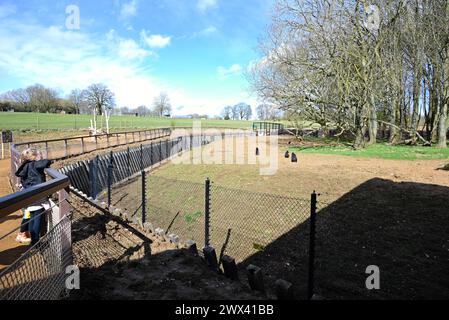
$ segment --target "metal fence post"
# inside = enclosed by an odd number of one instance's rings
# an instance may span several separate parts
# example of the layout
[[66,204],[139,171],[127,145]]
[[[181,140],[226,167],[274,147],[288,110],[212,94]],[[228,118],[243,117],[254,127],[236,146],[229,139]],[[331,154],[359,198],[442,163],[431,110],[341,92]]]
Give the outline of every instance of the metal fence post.
[[146,181],[146,174],[144,170],[141,171],[142,179],[142,218],[142,226],[145,224],[146,220]]
[[163,158],[162,160],[162,140],[160,140],[159,143],[159,162],[162,162]]
[[208,177],[205,182],[205,247],[208,247],[210,244],[210,180]]
[[317,195],[315,190],[311,195],[311,201],[310,224],[309,255],[308,278],[308,300],[312,299],[314,292],[314,269],[315,251],[316,221]]
[[108,208],[112,207],[111,206],[111,197],[113,173],[113,151],[111,151],[110,154],[110,162],[108,166]]
[[143,158],[143,146],[141,143],[140,148],[140,163],[141,171],[145,170],[144,169]]
[[91,189],[91,196],[93,199],[97,199],[98,191],[98,161],[99,157],[97,156],[90,162],[91,176],[90,175]]

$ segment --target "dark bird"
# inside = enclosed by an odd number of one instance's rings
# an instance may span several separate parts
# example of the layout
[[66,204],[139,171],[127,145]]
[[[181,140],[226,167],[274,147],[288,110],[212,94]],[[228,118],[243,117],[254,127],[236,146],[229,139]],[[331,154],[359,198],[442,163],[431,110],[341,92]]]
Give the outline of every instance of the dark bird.
[[289,158],[290,156],[289,151],[286,151],[285,156],[285,158]]
[[292,153],[291,162],[295,162],[294,163],[298,162],[298,161],[297,157],[295,153]]
[[256,156],[259,156],[259,148],[256,148]]

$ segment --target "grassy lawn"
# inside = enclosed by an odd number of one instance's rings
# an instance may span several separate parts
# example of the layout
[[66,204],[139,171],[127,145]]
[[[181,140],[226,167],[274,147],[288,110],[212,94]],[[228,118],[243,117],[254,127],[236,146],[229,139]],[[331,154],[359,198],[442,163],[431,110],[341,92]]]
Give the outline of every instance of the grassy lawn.
[[[91,115],[72,115],[54,114],[32,113],[18,113],[0,112],[0,129],[7,129],[15,131],[25,131],[58,130],[65,131],[87,129],[90,125]],[[168,127],[173,126],[177,127],[192,126],[193,119],[179,119],[159,118],[124,116],[111,116],[110,121],[110,129],[138,129],[164,127]],[[253,121],[211,120],[201,120],[202,127],[218,127],[241,128],[250,128]],[[101,126],[101,118],[96,125]]]
[[375,158],[397,160],[422,160],[445,159],[449,159],[449,149],[441,149],[434,147],[408,146],[391,146],[385,143],[380,143],[366,147],[361,150],[355,150],[347,145],[329,146],[307,147],[303,148],[297,147],[290,148],[291,151],[300,153],[317,154],[341,155],[345,156],[360,157]]

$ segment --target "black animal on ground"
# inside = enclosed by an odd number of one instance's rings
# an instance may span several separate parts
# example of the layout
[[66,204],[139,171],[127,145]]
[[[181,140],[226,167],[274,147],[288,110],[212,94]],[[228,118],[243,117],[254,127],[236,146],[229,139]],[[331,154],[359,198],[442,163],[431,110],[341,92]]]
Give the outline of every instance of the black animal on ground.
[[297,157],[295,153],[292,153],[291,160],[291,162],[295,163],[299,162],[298,161]]

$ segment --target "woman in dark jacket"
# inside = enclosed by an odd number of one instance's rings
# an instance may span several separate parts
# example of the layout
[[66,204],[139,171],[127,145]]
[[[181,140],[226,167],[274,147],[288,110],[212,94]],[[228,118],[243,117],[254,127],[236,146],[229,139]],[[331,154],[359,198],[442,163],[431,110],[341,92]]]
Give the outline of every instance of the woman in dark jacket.
[[[36,149],[31,149],[29,148],[22,152],[21,158],[22,162],[15,175],[21,179],[22,190],[44,183],[46,179],[44,170],[49,167],[50,167],[51,161],[42,159],[42,154]],[[15,240],[22,243],[31,243],[33,245],[39,241],[41,227],[44,220],[43,217],[45,210],[42,204],[48,200],[46,198],[41,200],[37,201],[24,209],[24,216],[21,225],[20,231]]]

